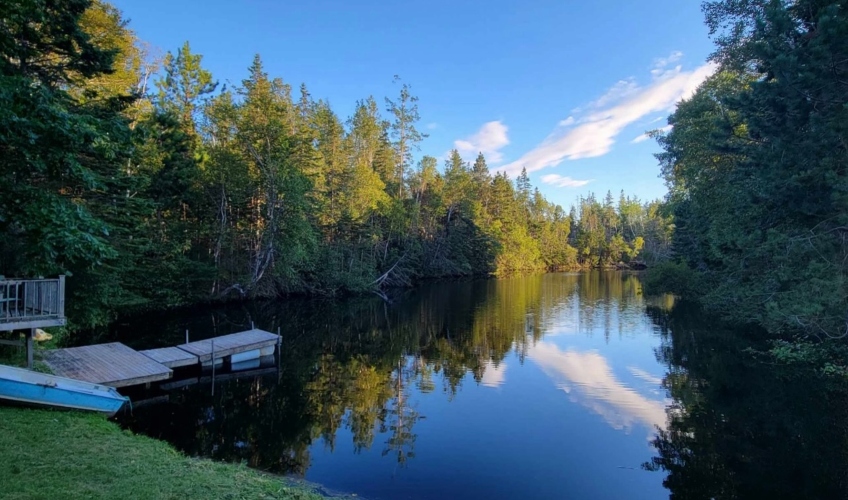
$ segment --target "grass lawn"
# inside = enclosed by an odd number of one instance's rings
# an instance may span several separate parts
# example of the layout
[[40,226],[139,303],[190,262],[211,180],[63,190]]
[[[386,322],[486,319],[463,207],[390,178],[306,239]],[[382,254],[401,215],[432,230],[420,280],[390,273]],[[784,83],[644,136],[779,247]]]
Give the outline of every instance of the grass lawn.
[[166,443],[125,431],[99,415],[73,412],[0,407],[0,499],[111,499],[118,498],[151,499],[290,499],[301,500],[323,498],[312,491],[281,478],[263,474],[243,466],[186,457]]

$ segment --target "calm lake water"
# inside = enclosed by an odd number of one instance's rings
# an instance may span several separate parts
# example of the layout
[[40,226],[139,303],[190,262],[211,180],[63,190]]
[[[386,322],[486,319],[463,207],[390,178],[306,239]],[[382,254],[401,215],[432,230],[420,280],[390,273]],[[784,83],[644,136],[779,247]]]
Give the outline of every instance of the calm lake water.
[[431,284],[399,294],[389,304],[375,297],[339,301],[291,300],[179,311],[118,322],[106,336],[140,349],[181,343],[188,328],[194,340],[255,327],[283,333],[280,371],[216,382],[213,396],[210,383],[164,392],[169,401],[137,408],[122,421],[128,428],[168,441],[190,455],[245,462],[258,469],[305,478],[334,491],[372,499],[537,498],[635,499],[682,498],[843,498],[846,492],[845,394],[811,378],[785,374],[745,353],[756,337],[717,331],[710,320],[674,304],[670,298],[645,299],[637,275],[614,272],[588,272]]

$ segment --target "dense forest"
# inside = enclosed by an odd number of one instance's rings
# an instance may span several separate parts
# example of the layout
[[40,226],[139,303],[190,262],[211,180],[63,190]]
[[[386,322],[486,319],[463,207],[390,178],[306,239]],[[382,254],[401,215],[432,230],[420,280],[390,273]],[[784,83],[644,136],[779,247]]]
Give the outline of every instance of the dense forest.
[[[664,150],[658,157],[670,190],[668,206],[674,217],[673,253],[679,264],[666,266],[648,282],[700,300],[708,308],[737,323],[760,324],[777,337],[773,351],[785,359],[814,361],[827,369],[844,371],[844,339],[848,333],[848,111],[848,2],[808,0],[793,1],[738,0],[705,2],[706,21],[717,43],[712,59],[719,69],[691,98],[679,104],[669,121],[673,130],[656,136]],[[839,352],[837,362],[825,361],[816,345]]]
[[672,221],[658,202],[648,203],[627,196],[581,199],[568,211],[546,200],[523,173],[516,179],[491,172],[482,153],[469,163],[454,149],[443,160],[419,153],[426,135],[418,130],[418,101],[409,85],[396,80],[399,93],[383,102],[368,96],[357,103],[352,117],[340,118],[325,101],[266,72],[257,54],[239,84],[225,89],[203,66],[202,56],[192,52],[189,42],[160,58],[135,35],[116,7],[100,1],[59,0],[38,2],[8,1],[0,5],[0,249],[0,275],[15,276],[68,275],[70,320],[78,328],[107,323],[118,313],[220,300],[279,296],[296,293],[323,295],[376,292],[430,278],[510,273],[515,271],[602,266],[661,259],[669,255]]

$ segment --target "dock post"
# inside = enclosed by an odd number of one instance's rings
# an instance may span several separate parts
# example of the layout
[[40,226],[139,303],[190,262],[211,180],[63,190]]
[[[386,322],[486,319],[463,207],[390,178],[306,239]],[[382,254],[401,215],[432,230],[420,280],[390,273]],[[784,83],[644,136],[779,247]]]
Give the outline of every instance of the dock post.
[[28,369],[32,369],[34,365],[33,356],[33,338],[35,334],[36,329],[32,327],[26,334],[26,345],[27,367]]
[[189,342],[189,331],[187,328],[185,331],[185,344],[188,344]]
[[212,381],[211,394],[214,398],[215,386],[215,358],[214,341],[214,337],[211,341],[211,352],[212,374]]
[[276,355],[277,363],[278,383],[281,377],[281,354],[282,338],[280,332],[280,328],[278,325],[277,332],[277,342]]
[[58,313],[59,317],[64,318],[65,316],[65,275],[59,275],[58,280],[58,288],[57,292],[58,300]]

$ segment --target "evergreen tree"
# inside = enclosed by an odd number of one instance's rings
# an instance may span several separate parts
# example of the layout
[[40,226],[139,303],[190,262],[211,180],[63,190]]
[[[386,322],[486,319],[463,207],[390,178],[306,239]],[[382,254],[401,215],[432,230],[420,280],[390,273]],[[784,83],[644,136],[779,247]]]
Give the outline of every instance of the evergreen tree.
[[674,127],[669,133],[657,136],[664,151],[658,156],[671,192],[669,199],[675,218],[674,250],[678,257],[699,273],[706,286],[703,301],[710,308],[735,321],[760,323],[777,335],[799,332],[815,339],[843,338],[846,333],[845,311],[848,306],[848,246],[844,245],[848,210],[845,128],[848,105],[848,83],[842,76],[848,56],[848,12],[844,1],[763,2],[762,1],[706,1],[704,11],[717,48],[711,59],[720,65],[720,71],[705,82],[691,98],[681,103],[669,121]]
[[164,76],[155,83],[158,89],[158,104],[161,109],[172,112],[179,117],[186,130],[192,135],[196,134],[196,124],[199,117],[199,109],[202,105],[205,98],[214,92],[218,85],[210,73],[201,66],[202,56],[191,53],[190,43],[186,41],[176,54],[168,53],[163,61]]
[[[412,159],[412,151],[419,148],[419,143],[428,135],[419,132],[414,126],[420,119],[417,105],[418,97],[412,95],[410,85],[403,83],[397,101],[386,98],[386,109],[394,119],[390,126],[392,134],[397,168],[397,175],[396,180],[399,200],[404,197],[405,172]],[[400,81],[396,75],[395,82]]]

